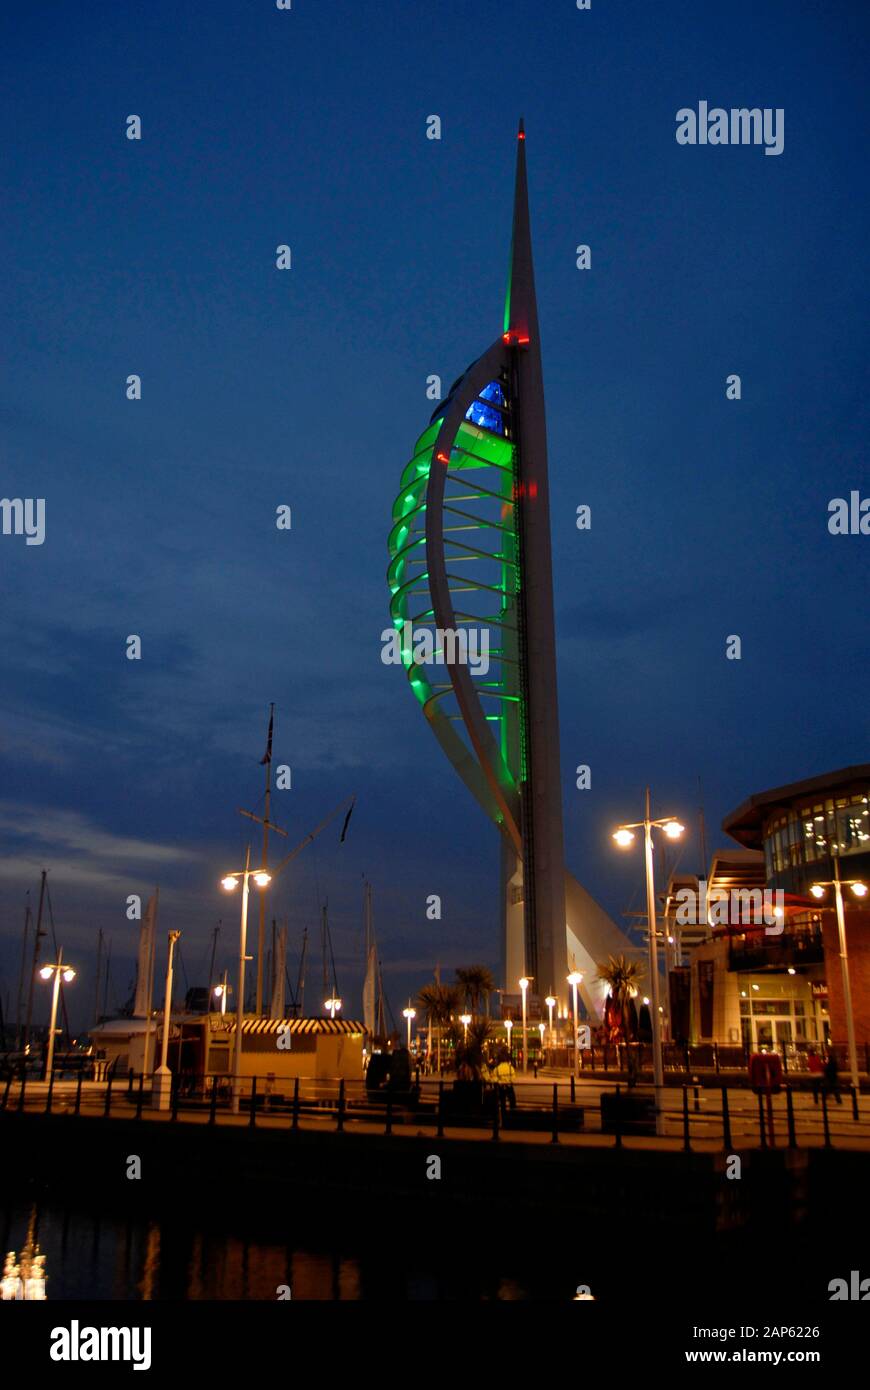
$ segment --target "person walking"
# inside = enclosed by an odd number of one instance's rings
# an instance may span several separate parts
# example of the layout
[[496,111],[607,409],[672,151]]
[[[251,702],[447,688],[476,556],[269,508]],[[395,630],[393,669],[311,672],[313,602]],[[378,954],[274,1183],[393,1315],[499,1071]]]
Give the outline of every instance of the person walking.
[[829,1050],[828,1056],[824,1068],[824,1091],[829,1095],[833,1094],[838,1105],[842,1104],[840,1092],[838,1068],[836,1056],[833,1050]]
[[512,1112],[516,1107],[516,1099],[514,1087],[514,1082],[516,1073],[511,1061],[510,1053],[506,1047],[502,1047],[498,1055],[498,1060],[495,1069],[495,1079],[498,1090],[499,1102],[502,1117],[504,1117],[508,1106]]
[[823,1081],[824,1066],[821,1058],[813,1048],[808,1054],[807,1062],[811,1081],[814,1104],[818,1106],[820,1089]]

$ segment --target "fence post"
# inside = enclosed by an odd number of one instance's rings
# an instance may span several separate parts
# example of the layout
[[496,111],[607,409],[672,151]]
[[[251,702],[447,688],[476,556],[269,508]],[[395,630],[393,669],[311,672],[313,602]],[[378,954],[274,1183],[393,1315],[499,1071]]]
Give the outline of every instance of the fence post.
[[299,1124],[299,1095],[300,1087],[299,1083],[300,1079],[297,1075],[294,1082],[294,1092],[293,1103],[292,1124],[291,1128],[294,1131],[298,1130]]
[[45,1113],[50,1115],[52,1104],[55,1069],[52,1067],[51,1071],[48,1078],[48,1086]]
[[620,1102],[621,1087],[617,1082],[615,1094],[616,1095],[615,1116],[615,1148],[622,1148],[621,1100]]
[[249,1127],[256,1128],[256,1111],[257,1089],[257,1078],[255,1074],[252,1078],[251,1100],[251,1104],[249,1120]]
[[444,1134],[443,1101],[443,1080],[439,1080],[438,1101],[438,1120],[437,1137],[442,1138]]
[[827,1106],[827,1092],[823,1086],[821,1093],[824,1134],[824,1143],[826,1148],[832,1147],[829,1125]]
[[720,1063],[718,1042],[714,1040],[713,1046],[714,1054],[714,1062],[715,1072],[717,1076],[720,1074]]
[[558,1100],[558,1083],[554,1083],[553,1088],[553,1096],[552,1107],[553,1123],[551,1144],[559,1144],[559,1123]]
[[132,1101],[133,1094],[134,1078],[135,1072],[133,1067],[130,1067],[128,1071],[128,1098]]
[[788,1133],[788,1146],[791,1150],[797,1148],[796,1134],[794,1116],[792,1089],[790,1084],[786,1088],[787,1119]]
[[26,1074],[26,1062],[22,1059],[21,1074],[21,1088],[19,1098],[19,1111],[23,1112],[25,1108]]
[[574,1104],[576,1098],[575,1075],[572,1070],[571,1079],[570,1091],[571,1099],[571,1103]]
[[142,1118],[144,1086],[144,1069],[139,1075],[139,1083],[136,1108],[136,1119],[138,1120]]
[[685,1084],[683,1087],[683,1148],[684,1152],[691,1152],[690,1135],[690,1125],[688,1095],[688,1088]]
[[761,1090],[757,1094],[758,1103],[760,1134],[760,1144],[762,1148],[767,1148],[767,1140],[765,1124],[764,1107],[764,1100]]
[[74,1114],[79,1116],[81,1109],[81,1099],[83,1076],[83,1071],[80,1066],[77,1080],[76,1097],[74,1109]]
[[857,1089],[853,1083],[850,1087],[852,1102],[853,1119],[857,1122],[859,1120],[858,1097]]
[[112,1087],[114,1075],[114,1069],[110,1066],[107,1073],[107,1081],[105,1101],[104,1112],[104,1116],[108,1117],[110,1114]]
[[730,1123],[730,1116],[726,1086],[721,1086],[722,1102],[723,1132],[723,1146],[727,1152],[733,1147]]
[[217,1084],[218,1077],[215,1073],[212,1077],[212,1089],[210,1103],[210,1108],[208,1124],[213,1126],[216,1122],[217,1092],[218,1091]]
[[340,1078],[339,1085],[339,1091],[337,1111],[337,1132],[343,1132],[344,1128],[345,1108],[345,1082],[344,1078]]

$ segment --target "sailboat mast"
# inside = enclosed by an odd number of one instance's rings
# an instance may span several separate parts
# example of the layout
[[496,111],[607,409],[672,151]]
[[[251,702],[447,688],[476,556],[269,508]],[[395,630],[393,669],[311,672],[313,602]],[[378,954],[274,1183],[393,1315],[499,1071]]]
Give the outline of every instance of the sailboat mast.
[[45,933],[42,927],[43,910],[45,894],[47,871],[42,871],[32,966],[29,984],[27,1006],[22,1048],[27,1049],[29,1042],[29,1037],[32,1017],[34,984],[39,957],[41,940]]
[[103,944],[103,930],[100,928],[98,932],[98,941],[94,1011],[94,1027],[99,1023],[99,1010]]
[[[267,869],[271,792],[271,773],[274,718],[274,703],[271,703],[266,752],[263,762],[265,769],[265,806],[263,822],[263,836],[262,867]],[[262,889],[259,894],[258,950],[257,961],[256,1014],[262,1017],[263,1009],[263,981],[264,977],[266,890]]]
[[22,1019],[24,999],[24,982],[28,932],[31,919],[30,894],[28,889],[26,896],[26,907],[21,952],[19,979],[16,1006],[16,1049],[20,1050],[22,1045]]

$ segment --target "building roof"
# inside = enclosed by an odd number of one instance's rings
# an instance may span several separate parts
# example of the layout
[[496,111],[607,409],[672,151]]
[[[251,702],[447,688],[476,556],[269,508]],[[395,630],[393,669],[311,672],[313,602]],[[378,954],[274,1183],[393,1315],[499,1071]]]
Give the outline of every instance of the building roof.
[[[250,1017],[243,1020],[242,1028],[243,1034],[272,1035],[281,1032],[304,1034],[361,1035],[366,1031],[363,1022],[349,1019],[319,1017],[292,1019],[272,1019],[257,1017]],[[236,1019],[228,1016],[223,1018],[219,1015],[211,1015],[213,1031],[235,1033]]]
[[778,807],[787,808],[809,796],[833,794],[861,782],[870,783],[870,764],[858,764],[755,794],[745,801],[722,822],[722,829],[739,843],[749,848],[761,849],[763,838],[763,825],[768,816]]

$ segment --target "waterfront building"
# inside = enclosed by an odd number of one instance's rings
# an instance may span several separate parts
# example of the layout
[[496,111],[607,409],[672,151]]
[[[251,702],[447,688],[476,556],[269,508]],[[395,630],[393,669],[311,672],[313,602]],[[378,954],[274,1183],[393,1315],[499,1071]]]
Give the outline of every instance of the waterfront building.
[[[734,890],[770,894],[780,914],[772,924],[756,906],[748,922],[745,913],[731,909],[726,921],[702,924],[704,939],[683,949],[690,978],[692,1040],[742,1044],[750,1049],[772,1048],[798,1055],[814,1044],[846,1044],[847,1025],[834,890],[829,886],[819,898],[812,893],[815,884],[830,884],[838,872],[842,881],[846,940],[856,1041],[863,1066],[870,1039],[870,894],[859,893],[863,882],[870,886],[870,764],[853,766],[752,795],[723,820],[723,828],[742,848],[715,854],[706,879],[708,898]],[[675,886],[670,884],[666,918],[669,932],[678,931]]]

